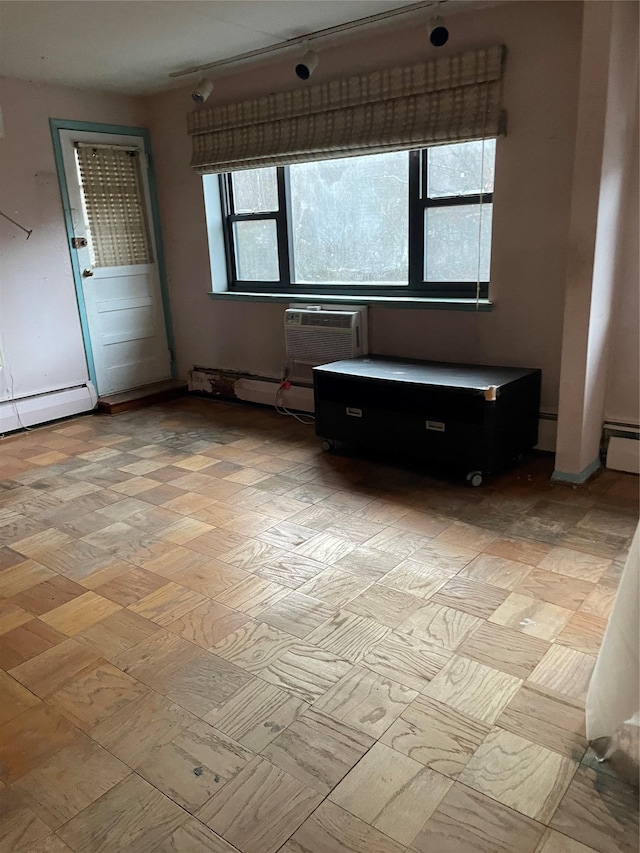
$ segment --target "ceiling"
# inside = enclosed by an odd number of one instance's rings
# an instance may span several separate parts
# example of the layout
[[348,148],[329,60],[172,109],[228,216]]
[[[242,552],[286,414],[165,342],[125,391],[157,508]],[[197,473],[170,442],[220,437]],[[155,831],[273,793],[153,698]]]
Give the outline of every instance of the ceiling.
[[0,0],[0,76],[129,94],[148,94],[185,83],[184,79],[169,79],[170,72],[215,61],[274,44],[298,36],[406,5],[408,0],[201,0],[83,0]]

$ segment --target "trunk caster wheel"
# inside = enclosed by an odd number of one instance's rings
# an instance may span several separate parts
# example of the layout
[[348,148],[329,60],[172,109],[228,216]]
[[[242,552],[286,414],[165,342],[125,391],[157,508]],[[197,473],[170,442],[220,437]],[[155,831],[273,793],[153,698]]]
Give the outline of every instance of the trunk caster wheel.
[[482,473],[479,471],[471,471],[466,475],[466,479],[470,486],[474,487],[478,487],[482,484],[483,480]]
[[334,446],[334,445],[333,441],[325,439],[321,441],[321,449],[326,452],[333,450]]

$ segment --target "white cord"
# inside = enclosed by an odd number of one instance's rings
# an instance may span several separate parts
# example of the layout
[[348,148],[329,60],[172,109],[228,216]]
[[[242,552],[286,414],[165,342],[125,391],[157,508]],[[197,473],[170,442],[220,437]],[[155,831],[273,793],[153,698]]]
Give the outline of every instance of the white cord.
[[286,385],[289,381],[295,367],[295,362],[293,362],[294,368],[287,366],[284,376],[276,392],[275,401],[275,409],[279,414],[292,417],[302,424],[307,425],[312,425],[315,421],[315,417],[309,414],[305,415],[300,415],[287,409],[282,402],[282,393]]

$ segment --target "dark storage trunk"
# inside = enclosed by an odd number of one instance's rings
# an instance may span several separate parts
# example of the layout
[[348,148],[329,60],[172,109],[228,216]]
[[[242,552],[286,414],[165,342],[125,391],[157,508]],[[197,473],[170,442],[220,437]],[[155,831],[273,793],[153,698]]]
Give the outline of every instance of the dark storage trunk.
[[541,370],[399,360],[387,358],[368,357],[337,362],[313,368],[317,435],[324,439],[405,453],[467,475],[492,473],[535,445],[537,441]]

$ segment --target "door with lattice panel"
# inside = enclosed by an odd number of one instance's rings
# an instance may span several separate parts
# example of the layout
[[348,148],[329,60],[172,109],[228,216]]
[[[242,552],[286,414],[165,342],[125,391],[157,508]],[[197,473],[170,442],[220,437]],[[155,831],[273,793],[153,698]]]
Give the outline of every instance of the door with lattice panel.
[[90,354],[94,366],[98,392],[101,397],[171,378],[171,359],[168,345],[149,190],[147,157],[140,137],[66,130],[59,130],[73,228],[72,251],[76,251],[81,280],[81,293],[87,320]]

